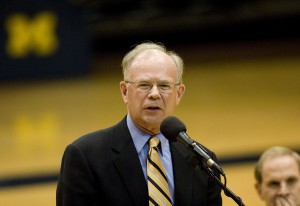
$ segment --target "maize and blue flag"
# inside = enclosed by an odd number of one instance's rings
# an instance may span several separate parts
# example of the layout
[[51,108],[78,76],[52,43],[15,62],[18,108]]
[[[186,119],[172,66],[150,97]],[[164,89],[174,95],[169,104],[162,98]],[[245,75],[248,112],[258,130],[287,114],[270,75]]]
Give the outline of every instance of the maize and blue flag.
[[11,0],[1,5],[0,24],[0,78],[3,79],[52,77],[85,74],[89,72],[90,50],[90,42],[88,30],[88,25],[84,17],[83,12],[76,8],[65,0]]

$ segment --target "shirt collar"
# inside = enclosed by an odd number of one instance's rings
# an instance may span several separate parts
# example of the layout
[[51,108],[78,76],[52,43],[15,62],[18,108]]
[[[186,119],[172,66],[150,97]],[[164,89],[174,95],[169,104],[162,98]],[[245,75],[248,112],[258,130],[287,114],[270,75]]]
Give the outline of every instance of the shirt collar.
[[[150,139],[151,135],[141,130],[134,124],[129,115],[127,115],[127,124],[132,138],[135,146],[138,153],[139,154],[145,145],[148,141]],[[162,154],[165,149],[169,148],[169,141],[160,133],[156,135],[154,136],[156,136],[160,139],[161,145],[159,148]]]

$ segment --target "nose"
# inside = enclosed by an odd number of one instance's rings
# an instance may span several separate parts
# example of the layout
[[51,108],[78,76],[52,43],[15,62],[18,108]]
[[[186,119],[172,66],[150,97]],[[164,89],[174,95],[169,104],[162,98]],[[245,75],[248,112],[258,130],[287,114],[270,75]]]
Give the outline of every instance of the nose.
[[286,183],[284,182],[283,181],[280,185],[280,187],[278,191],[278,195],[282,195],[283,196],[288,194],[289,192],[289,190]]
[[158,86],[154,84],[149,92],[148,96],[152,98],[156,99],[160,97],[160,92]]

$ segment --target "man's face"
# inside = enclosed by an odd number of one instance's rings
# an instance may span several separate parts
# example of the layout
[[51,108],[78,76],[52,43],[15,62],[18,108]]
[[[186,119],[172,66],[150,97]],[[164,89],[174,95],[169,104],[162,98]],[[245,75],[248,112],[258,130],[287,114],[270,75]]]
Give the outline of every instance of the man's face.
[[[129,70],[129,74],[126,80],[130,81],[132,83],[127,83],[123,81],[120,84],[121,91],[124,102],[127,104],[128,113],[135,124],[141,129],[146,132],[153,134],[159,133],[160,124],[164,118],[172,114],[175,108],[179,103],[185,90],[184,84],[175,85],[177,83],[177,70],[174,61],[166,54],[157,50],[146,50],[137,56],[132,63]],[[146,90],[151,87],[149,91]]]
[[262,169],[262,184],[256,184],[256,188],[261,199],[266,202],[266,206],[300,206],[300,173],[299,168],[296,161],[292,156],[284,156],[267,159],[263,164]]

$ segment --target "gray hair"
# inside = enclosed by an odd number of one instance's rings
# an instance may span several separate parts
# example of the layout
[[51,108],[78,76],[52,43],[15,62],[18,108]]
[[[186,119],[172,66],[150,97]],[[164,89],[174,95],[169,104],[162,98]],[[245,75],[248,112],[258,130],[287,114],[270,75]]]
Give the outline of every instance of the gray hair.
[[262,183],[262,167],[265,161],[269,159],[281,156],[290,156],[294,158],[298,164],[299,172],[300,170],[300,155],[296,152],[288,148],[280,146],[275,146],[266,150],[260,157],[255,167],[255,173],[254,171],[256,181],[260,184]]
[[176,66],[177,70],[177,79],[178,83],[182,83],[182,77],[183,73],[184,65],[182,58],[176,53],[172,51],[168,51],[164,45],[160,43],[146,42],[145,42],[135,46],[135,47],[124,56],[121,66],[122,66],[124,80],[127,79],[130,67],[133,61],[137,55],[145,51],[145,50],[152,49],[158,50],[163,52],[170,56],[173,60]]

